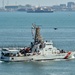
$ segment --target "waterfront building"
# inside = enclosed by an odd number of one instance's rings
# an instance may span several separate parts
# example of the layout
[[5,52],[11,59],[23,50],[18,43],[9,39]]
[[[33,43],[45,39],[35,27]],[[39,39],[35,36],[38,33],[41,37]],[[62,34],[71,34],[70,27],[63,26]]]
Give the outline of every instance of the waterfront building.
[[14,11],[18,9],[18,6],[14,5],[10,5],[12,6],[5,6],[5,9],[8,11]]
[[70,11],[71,11],[75,10],[75,3],[73,2],[68,2],[67,5],[67,10]]

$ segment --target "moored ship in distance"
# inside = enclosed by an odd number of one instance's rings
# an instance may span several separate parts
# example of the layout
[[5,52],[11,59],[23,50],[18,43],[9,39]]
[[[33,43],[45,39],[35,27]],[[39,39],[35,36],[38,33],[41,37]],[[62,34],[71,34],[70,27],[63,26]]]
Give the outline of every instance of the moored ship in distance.
[[50,7],[50,9],[46,8],[39,7],[32,9],[33,8],[27,9],[27,13],[53,13],[53,11]]
[[8,49],[2,49],[1,52],[1,61],[35,61],[48,60],[63,59],[74,59],[75,57],[75,51],[68,51],[68,52],[63,50],[57,49],[57,48],[53,46],[53,42],[51,41],[47,41],[43,40],[43,39],[40,33],[40,27],[33,24],[32,31],[32,35],[34,40],[32,40],[34,41],[30,43],[30,45],[22,49],[16,50],[17,49],[12,50]]

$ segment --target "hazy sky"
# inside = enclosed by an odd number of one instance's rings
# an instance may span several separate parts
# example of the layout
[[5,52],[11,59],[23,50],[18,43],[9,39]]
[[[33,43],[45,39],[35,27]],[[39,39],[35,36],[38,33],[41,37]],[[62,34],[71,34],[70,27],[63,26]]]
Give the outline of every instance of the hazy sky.
[[[41,5],[39,6],[43,5],[45,6],[49,5],[49,6],[62,4],[65,3],[66,4],[68,2],[75,2],[75,0],[4,0],[4,4],[5,5],[16,5],[14,4],[20,5],[24,5],[28,4],[35,5]],[[2,2],[3,0],[0,0],[0,7],[2,7],[3,6]]]

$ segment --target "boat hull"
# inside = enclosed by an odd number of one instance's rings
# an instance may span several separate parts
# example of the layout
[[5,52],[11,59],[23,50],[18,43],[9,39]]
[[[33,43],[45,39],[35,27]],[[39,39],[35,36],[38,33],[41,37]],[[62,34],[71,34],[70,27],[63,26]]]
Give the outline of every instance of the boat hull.
[[27,11],[27,13],[53,13],[53,11]]
[[1,61],[12,62],[12,61],[16,62],[25,61],[30,61],[32,59],[30,57],[24,56],[22,57],[1,57]]
[[[50,60],[61,59],[71,59],[75,58],[75,52],[71,52],[71,54],[69,56],[68,53],[70,52],[66,53],[62,53],[56,54],[44,55],[46,54],[42,55],[37,55],[39,54],[35,55],[25,56],[11,57],[1,57],[1,61],[11,62],[14,61],[18,62],[21,61],[19,62],[24,61],[37,61],[46,60]],[[67,54],[68,56],[67,58],[66,58]]]

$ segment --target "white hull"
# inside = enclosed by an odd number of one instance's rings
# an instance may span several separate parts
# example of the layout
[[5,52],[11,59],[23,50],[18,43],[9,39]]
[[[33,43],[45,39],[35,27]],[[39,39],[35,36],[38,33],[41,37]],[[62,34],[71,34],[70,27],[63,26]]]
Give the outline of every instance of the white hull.
[[14,61],[15,62],[24,61],[28,61],[32,60],[28,57],[22,56],[24,57],[5,57],[1,58],[1,61],[10,62]]
[[62,59],[71,59],[75,58],[74,54],[75,54],[75,52],[73,53],[72,53],[66,58],[64,57],[66,57],[68,53],[64,53],[56,54],[44,55],[35,55],[31,58],[36,61],[45,60],[49,60]]
[[49,60],[62,59],[71,59],[75,58],[74,55],[75,57],[75,52],[73,52],[66,58],[64,57],[66,57],[68,53],[64,53],[56,54],[44,55],[39,55],[35,54],[37,55],[24,56],[19,56],[15,57],[17,56],[13,57],[2,57],[1,61],[10,61],[8,62],[15,61],[38,61],[45,60]]

